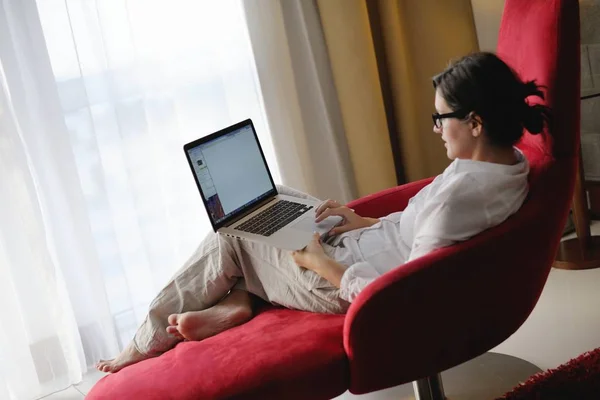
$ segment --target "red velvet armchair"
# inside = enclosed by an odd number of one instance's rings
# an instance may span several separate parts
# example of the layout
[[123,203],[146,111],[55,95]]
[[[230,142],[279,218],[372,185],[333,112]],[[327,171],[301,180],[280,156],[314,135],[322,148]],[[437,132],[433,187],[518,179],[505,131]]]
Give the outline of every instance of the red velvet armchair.
[[[504,341],[525,321],[539,298],[555,256],[572,199],[579,147],[579,16],[577,0],[506,0],[497,53],[526,80],[533,79],[546,86],[546,102],[554,111],[551,131],[538,136],[526,135],[519,145],[531,163],[530,194],[523,207],[504,223],[460,244],[439,250],[394,269],[367,287],[353,303],[346,316],[307,313],[266,306],[248,323],[201,342],[185,342],[158,358],[146,360],[100,380],[86,398],[92,399],[330,399],[349,389],[352,393],[365,393],[413,381],[435,387],[429,398],[443,398],[443,393],[435,393],[436,380],[439,372],[474,358]],[[376,217],[404,209],[409,199],[432,180],[428,179],[387,190],[355,201],[351,205],[360,215]]]

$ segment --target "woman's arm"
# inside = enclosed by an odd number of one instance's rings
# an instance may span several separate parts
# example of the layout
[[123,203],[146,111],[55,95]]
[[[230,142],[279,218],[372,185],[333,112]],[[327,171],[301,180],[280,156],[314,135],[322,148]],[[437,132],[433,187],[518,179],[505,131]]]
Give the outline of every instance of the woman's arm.
[[304,250],[298,251],[293,251],[291,254],[294,260],[298,266],[311,270],[324,278],[339,289],[341,283],[342,277],[347,267],[337,262],[325,253],[320,241],[320,237],[318,233],[315,233],[311,241]]
[[339,288],[341,287],[341,283],[342,277],[347,268],[347,267],[343,265],[331,258],[324,258],[315,264],[313,271],[328,281],[336,287]]
[[331,283],[331,284],[340,289],[340,297],[351,303],[365,287],[381,275],[367,262],[360,262],[349,267],[338,262],[326,255],[320,242],[318,234],[316,234],[305,250],[292,252],[292,256],[297,265],[313,271]]

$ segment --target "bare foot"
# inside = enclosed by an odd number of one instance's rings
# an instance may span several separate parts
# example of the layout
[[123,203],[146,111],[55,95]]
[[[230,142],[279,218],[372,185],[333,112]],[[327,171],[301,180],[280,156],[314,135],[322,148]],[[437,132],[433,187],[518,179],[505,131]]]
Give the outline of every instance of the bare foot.
[[247,292],[235,290],[222,301],[209,309],[179,314],[173,314],[168,317],[169,326],[166,328],[167,332],[178,337],[192,341],[199,341],[239,325],[246,322],[252,318],[252,310],[249,295]]
[[141,354],[135,347],[132,341],[115,359],[109,360],[101,360],[95,365],[98,370],[102,372],[109,373],[113,373],[117,372],[123,368],[133,364],[151,357],[151,356]]

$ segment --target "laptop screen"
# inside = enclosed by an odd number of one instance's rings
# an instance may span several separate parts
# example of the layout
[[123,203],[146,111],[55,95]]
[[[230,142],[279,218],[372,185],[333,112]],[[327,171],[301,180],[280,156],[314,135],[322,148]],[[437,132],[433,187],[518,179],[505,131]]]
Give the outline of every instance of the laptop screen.
[[275,189],[255,133],[252,123],[248,120],[198,141],[186,146],[186,151],[213,224],[213,227],[274,193]]

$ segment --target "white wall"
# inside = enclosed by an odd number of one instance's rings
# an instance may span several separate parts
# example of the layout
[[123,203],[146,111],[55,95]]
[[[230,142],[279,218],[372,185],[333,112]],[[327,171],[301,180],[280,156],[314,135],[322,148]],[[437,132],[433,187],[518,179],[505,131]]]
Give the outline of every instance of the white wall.
[[505,0],[471,0],[476,29],[480,51],[495,51],[498,38],[498,33]]

